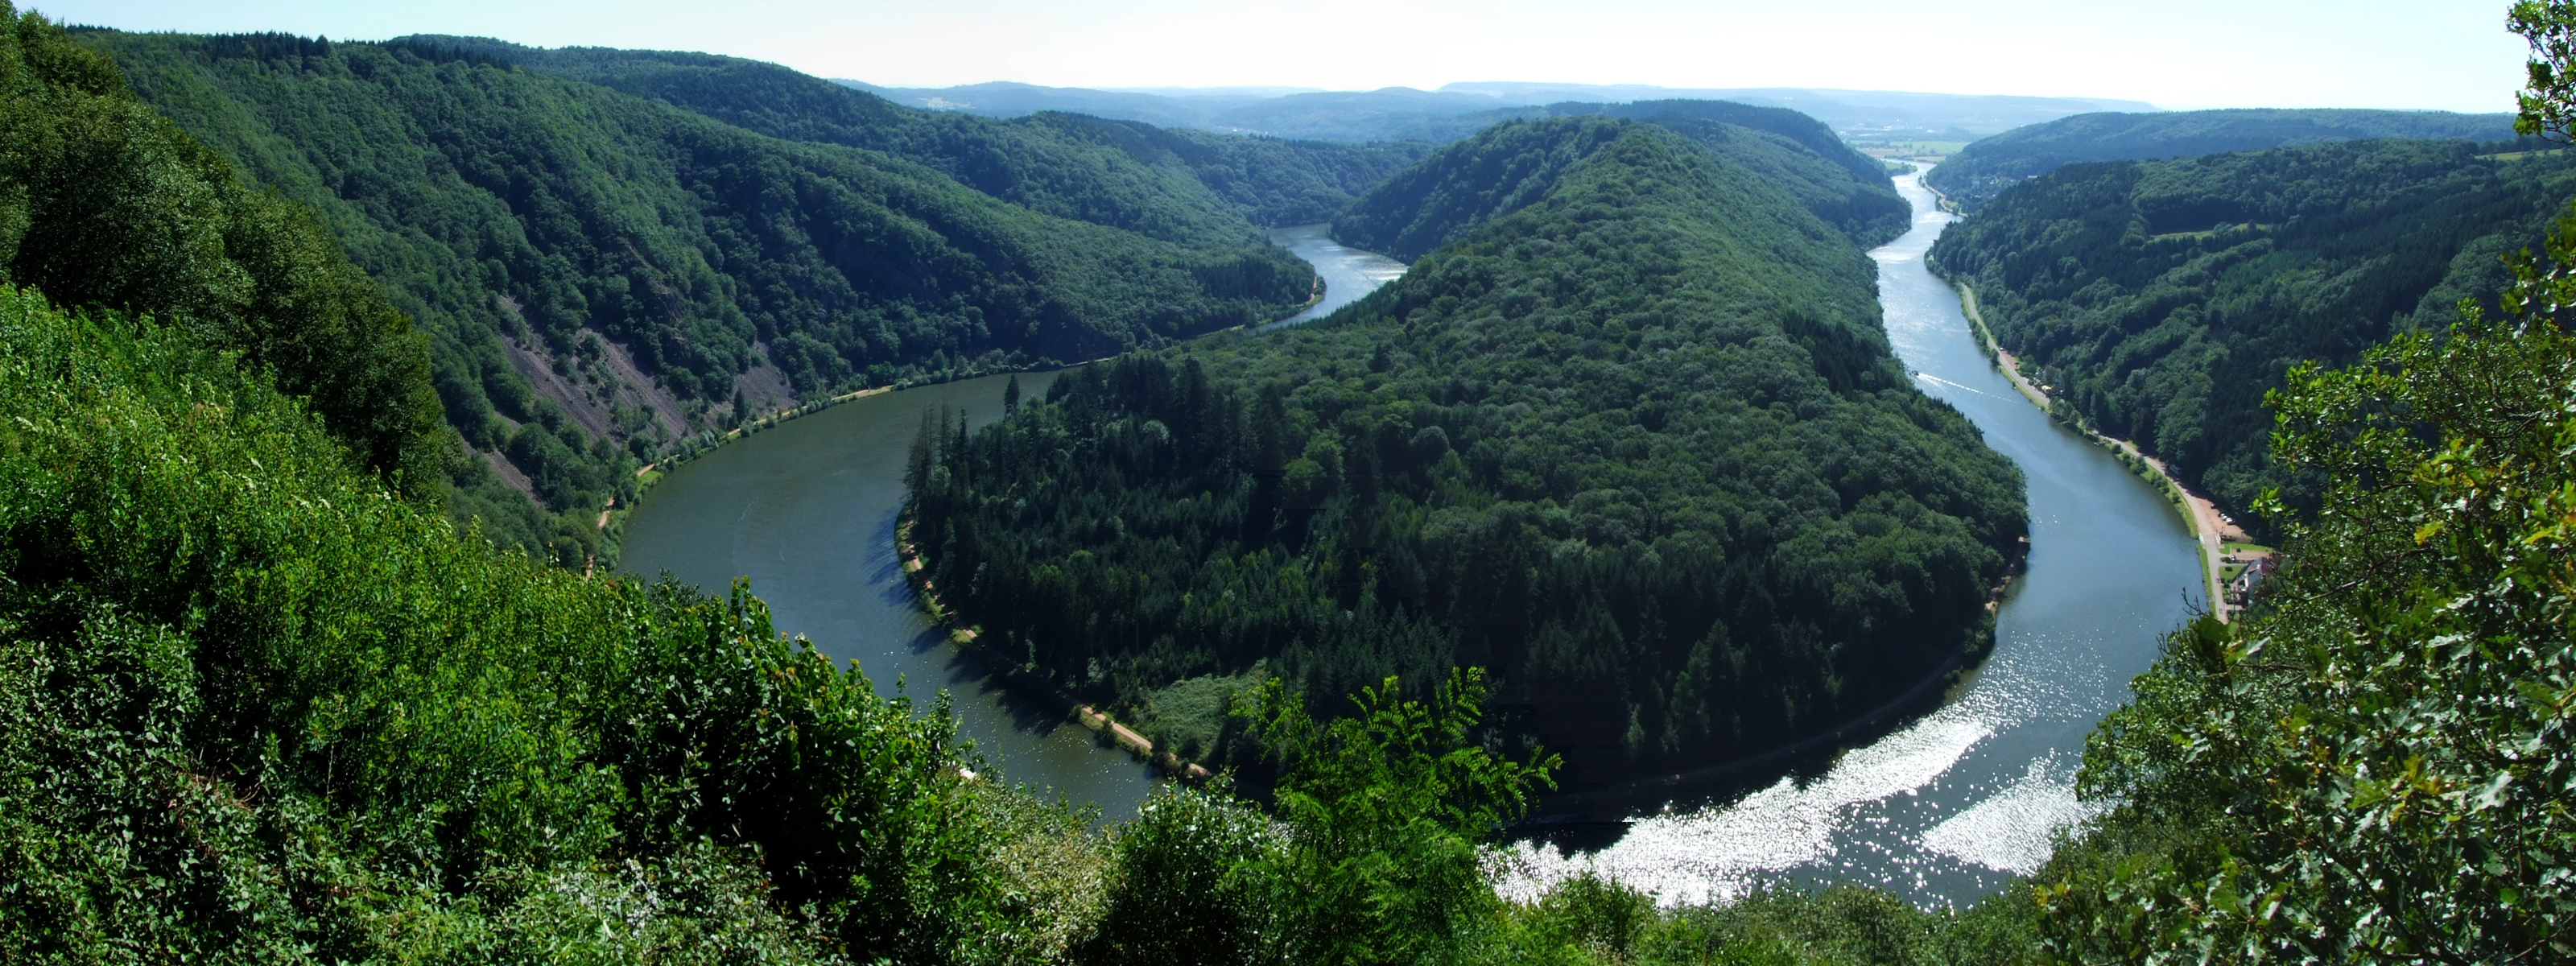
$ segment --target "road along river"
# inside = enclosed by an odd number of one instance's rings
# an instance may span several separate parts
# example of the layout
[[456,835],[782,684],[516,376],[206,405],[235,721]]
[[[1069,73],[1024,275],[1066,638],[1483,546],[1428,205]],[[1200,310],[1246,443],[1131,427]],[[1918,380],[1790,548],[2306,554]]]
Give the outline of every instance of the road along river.
[[[868,396],[772,427],[677,467],[629,515],[622,553],[623,569],[649,576],[667,571],[678,579],[720,595],[736,576],[747,576],[781,632],[806,635],[824,654],[858,662],[881,693],[892,694],[899,680],[923,706],[941,689],[951,692],[961,729],[1004,780],[1039,786],[1074,802],[1095,802],[1109,821],[1132,817],[1154,781],[1151,770],[1124,752],[1100,746],[1088,729],[1068,722],[1061,709],[1008,690],[934,631],[901,574],[893,546],[893,526],[904,497],[901,474],[923,410],[949,406],[979,423],[1000,416],[1006,378],[995,376]],[[1403,273],[1403,263],[1331,242],[1321,224],[1275,230],[1271,239],[1314,264],[1327,285],[1321,301],[1279,324],[1295,324],[1333,312]],[[1054,374],[1020,374],[1025,394],[1043,394]]]
[[2168,503],[2109,454],[2056,423],[2014,389],[1978,349],[1953,288],[1927,271],[1922,256],[1954,218],[1938,209],[1918,170],[1897,180],[1916,213],[1910,232],[1875,252],[1886,328],[1896,353],[1923,391],[1960,409],[2027,477],[2032,543],[2024,570],[2000,607],[1995,647],[1981,668],[1934,711],[1879,738],[1776,781],[1685,794],[1639,818],[1615,842],[1585,851],[1532,841],[1514,847],[1523,869],[1505,891],[1523,895],[1585,868],[1598,869],[1673,904],[1727,898],[1760,881],[1847,882],[1883,887],[1923,905],[1971,903],[2046,859],[2053,833],[2084,816],[2071,784],[2088,732],[2129,697],[2128,682],[2154,662],[2162,633],[2180,627],[2205,599],[2195,540]]
[[[1922,255],[1952,218],[1939,212],[1915,175],[1899,181],[1917,213],[1912,232],[1876,252],[1889,338],[1922,390],[1959,408],[2028,476],[2033,541],[2026,567],[2001,608],[1994,654],[1946,703],[1878,740],[1748,787],[1683,790],[1600,848],[1572,852],[1544,843],[1517,846],[1525,868],[1510,890],[1524,893],[1588,865],[1658,893],[1668,903],[1726,898],[1765,878],[1881,885],[1924,904],[1973,901],[2045,858],[2050,833],[2081,816],[2070,785],[2087,731],[2127,697],[2127,682],[2154,659],[2160,634],[2181,624],[2202,598],[2194,544],[2177,515],[2146,484],[2020,397],[1977,349],[1953,291],[1923,268]],[[1043,704],[1009,693],[932,631],[900,575],[891,541],[903,462],[923,409],[949,405],[980,421],[1000,414],[1001,376],[871,396],[786,423],[679,467],[628,518],[624,566],[646,575],[663,570],[714,592],[747,575],[784,632],[805,634],[829,655],[856,660],[885,693],[900,677],[919,700],[943,688],[953,693],[961,727],[1004,778],[1100,805],[1111,821],[1131,816],[1153,781],[1148,769]],[[1326,298],[1288,324],[1329,313],[1401,273],[1400,263],[1331,243],[1320,225],[1274,231],[1273,240],[1314,263],[1327,282]],[[1022,374],[1023,392],[1042,392],[1051,375]]]

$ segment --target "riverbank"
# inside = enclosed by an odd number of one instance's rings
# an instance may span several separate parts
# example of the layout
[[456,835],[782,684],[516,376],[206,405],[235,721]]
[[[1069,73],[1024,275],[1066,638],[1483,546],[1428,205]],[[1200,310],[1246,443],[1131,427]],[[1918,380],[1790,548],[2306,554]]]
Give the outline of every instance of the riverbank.
[[[621,545],[626,518],[658,482],[678,467],[732,443],[788,422],[844,403],[909,387],[909,384],[862,389],[796,405],[757,416],[720,434],[705,431],[668,457],[639,467],[635,472],[637,486],[634,499],[621,504],[613,495],[599,513],[595,526],[605,547],[613,551]],[[596,573],[598,560],[595,554],[585,565],[585,575]],[[960,380],[979,376],[959,376]]]
[[1597,829],[1626,823],[1595,817],[1606,811],[1629,813],[1734,780],[1750,772],[1769,769],[1828,751],[1844,751],[1882,738],[1910,721],[1911,712],[1951,703],[1957,690],[1993,652],[2000,607],[2027,564],[2030,543],[2027,536],[2016,541],[2003,575],[1989,592],[1983,607],[1987,616],[1980,634],[1982,644],[1975,650],[1951,655],[1906,690],[1871,709],[1816,733],[1728,760],[1662,776],[1628,780],[1594,788],[1568,789],[1539,795],[1540,809],[1515,829],[1516,834],[1542,836],[1564,829]]
[[2199,546],[2203,580],[2211,614],[2221,621],[2229,621],[2233,608],[2227,601],[2221,581],[2225,572],[2224,543],[2250,541],[2250,535],[2226,520],[2211,501],[2182,484],[2163,461],[2147,455],[2131,441],[2107,436],[2092,428],[2071,406],[2058,407],[2042,386],[2035,385],[2021,373],[2018,359],[2002,347],[1982,318],[1973,286],[1963,281],[1950,280],[1983,351],[2010,383],[2035,405],[2094,444],[2111,450],[2124,466],[2158,488],[2186,522]]
[[1158,751],[1150,740],[1056,685],[1036,676],[1025,663],[1014,662],[998,652],[979,643],[980,629],[963,625],[939,597],[909,536],[912,523],[908,509],[896,522],[895,544],[902,573],[935,626],[946,632],[950,644],[985,667],[993,675],[1025,695],[1050,702],[1066,716],[1165,773],[1195,782],[1211,778],[1213,773],[1198,763],[1182,761],[1170,751]]

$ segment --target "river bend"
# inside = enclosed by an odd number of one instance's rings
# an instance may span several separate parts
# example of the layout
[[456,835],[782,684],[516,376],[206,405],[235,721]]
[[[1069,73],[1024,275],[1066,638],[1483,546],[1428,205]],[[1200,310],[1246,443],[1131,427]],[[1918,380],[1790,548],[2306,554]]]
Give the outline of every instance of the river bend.
[[2098,721],[2129,698],[2129,681],[2154,662],[2163,633],[2181,626],[2204,601],[2196,543],[2171,505],[2102,450],[2054,422],[2017,392],[1978,349],[1953,288],[1928,272],[1922,257],[1954,217],[1940,211],[1917,170],[1896,180],[1916,213],[1910,232],[1875,252],[1886,330],[1897,355],[1924,392],[1957,408],[2026,475],[2031,545],[2023,576],[2015,580],[1999,611],[1994,650],[1967,683],[1935,711],[1875,741],[1834,755],[1821,769],[1695,800],[1684,797],[1635,820],[1615,843],[1586,851],[1533,842],[1515,846],[1522,870],[1505,891],[1523,895],[1588,867],[1654,893],[1667,904],[1726,899],[1761,881],[1848,882],[1885,888],[1923,905],[1964,904],[1991,893],[2047,859],[2052,833],[2085,816],[2072,788],[2086,736]]
[[[1521,868],[1505,891],[1525,894],[1584,868],[1598,869],[1674,903],[1727,898],[1762,880],[1855,882],[1884,887],[1924,905],[1973,901],[2046,858],[2050,833],[2083,816],[2071,787],[2086,733],[2128,696],[2128,681],[2153,661],[2161,634],[2182,624],[2202,601],[2196,547],[2177,514],[2146,484],[2020,397],[1977,349],[1953,291],[1926,270],[1921,257],[1953,218],[1939,211],[1917,173],[1898,180],[1916,212],[1912,231],[1876,252],[1887,331],[1897,354],[1925,392],[1958,408],[2027,475],[2032,544],[2025,570],[2001,606],[1993,655],[1954,696],[1924,717],[1788,778],[1676,799],[1637,818],[1616,841],[1583,850],[1532,842],[1513,847]],[[748,576],[783,632],[805,634],[828,655],[857,661],[885,693],[902,681],[922,701],[941,688],[953,693],[961,729],[1004,777],[1098,806],[1112,821],[1132,815],[1153,781],[1147,769],[1044,706],[1005,691],[931,629],[897,568],[891,532],[902,499],[901,468],[923,409],[947,405],[981,421],[999,414],[1003,376],[875,395],[789,422],[677,468],[627,521],[625,566],[719,591],[736,576]],[[1320,225],[1276,230],[1271,239],[1317,265],[1326,297],[1282,325],[1324,316],[1402,273],[1401,263],[1332,243]],[[1023,392],[1042,392],[1052,375],[1022,374]]]

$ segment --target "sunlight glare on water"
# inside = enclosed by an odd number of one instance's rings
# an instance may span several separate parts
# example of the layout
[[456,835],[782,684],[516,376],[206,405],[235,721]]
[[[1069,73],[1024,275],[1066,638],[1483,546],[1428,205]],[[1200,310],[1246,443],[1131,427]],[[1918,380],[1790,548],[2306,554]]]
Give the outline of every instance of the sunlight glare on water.
[[2055,424],[2011,387],[1977,348],[1955,292],[1924,266],[1924,254],[1953,217],[1939,211],[1915,174],[1896,179],[1917,212],[1912,232],[1875,252],[1890,343],[1924,392],[1956,408],[2026,474],[2031,530],[2026,572],[2014,582],[1998,617],[1995,648],[1952,702],[1880,739],[1846,751],[1818,775],[1791,775],[1732,797],[1681,799],[1632,820],[1621,839],[1591,852],[1570,852],[1545,840],[1516,842],[1502,850],[1503,894],[1523,901],[1586,869],[1652,893],[1665,905],[1728,901],[1761,884],[1845,882],[1886,888],[1924,907],[1972,903],[2046,861],[2055,835],[2091,814],[2075,796],[2074,771],[2092,726],[2128,699],[2128,680],[2152,663],[2162,637],[2196,612],[2200,584],[2196,546],[2170,506],[2103,451]]

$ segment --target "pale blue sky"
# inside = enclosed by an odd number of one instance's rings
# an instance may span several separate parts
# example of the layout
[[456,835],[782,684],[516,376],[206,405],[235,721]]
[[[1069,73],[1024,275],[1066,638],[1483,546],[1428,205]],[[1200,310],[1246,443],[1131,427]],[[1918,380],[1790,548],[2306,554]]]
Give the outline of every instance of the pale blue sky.
[[1485,80],[1653,84],[1692,87],[1794,86],[2132,98],[2171,108],[2240,106],[2433,108],[2468,111],[2509,111],[2527,48],[2503,29],[2505,0],[1761,0],[1243,0],[1236,2],[1165,0],[636,0],[374,0],[21,0],[58,20],[135,30],[226,31],[273,30],[371,40],[412,32],[486,35],[538,46],[583,45],[700,50],[780,62],[810,73],[910,87],[1006,80],[1065,86],[1296,85],[1344,90]]

